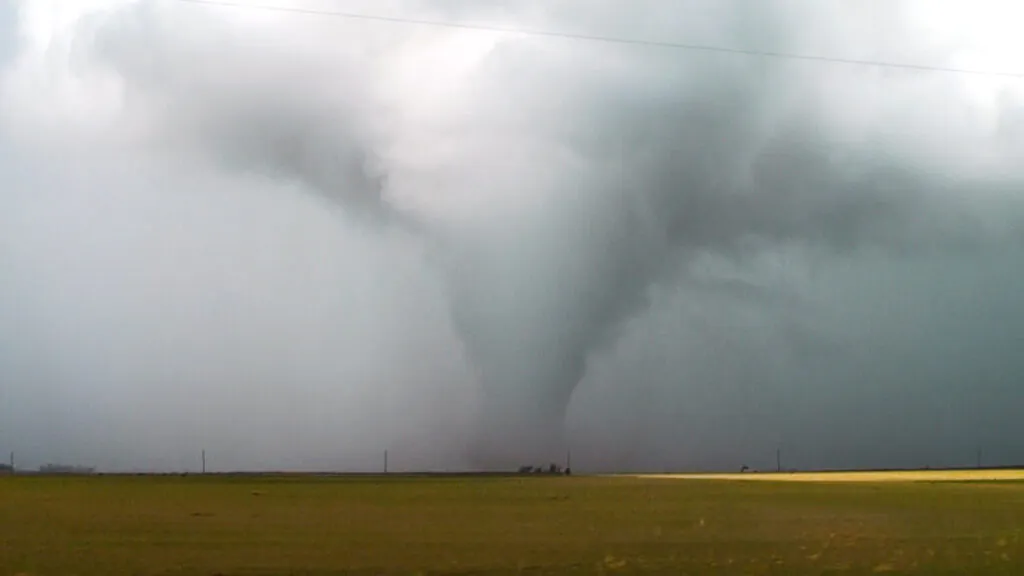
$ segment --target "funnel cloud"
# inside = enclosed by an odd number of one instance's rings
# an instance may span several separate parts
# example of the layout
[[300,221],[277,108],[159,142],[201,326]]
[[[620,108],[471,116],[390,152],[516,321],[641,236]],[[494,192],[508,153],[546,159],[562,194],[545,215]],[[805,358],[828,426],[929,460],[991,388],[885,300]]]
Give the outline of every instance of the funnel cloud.
[[1017,160],[1024,149],[1024,83],[1003,76],[854,65],[857,59],[989,71],[1024,71],[1009,6],[996,2],[817,3],[803,0],[653,2],[519,2],[399,1],[352,6],[368,14],[825,57],[809,60],[158,1],[94,1],[70,6],[19,2],[1,21],[19,32],[6,57],[0,44],[0,176],[11,184],[0,196],[0,394],[0,439],[38,462],[68,459],[111,469],[183,469],[205,448],[220,469],[376,469],[386,449],[393,469],[504,468],[561,461],[571,448],[574,466],[592,470],[770,467],[779,448],[791,467],[932,466],[972,464],[980,447],[992,464],[1024,463],[1023,429],[1010,408],[1021,402],[1024,270],[1017,255],[1024,239],[1024,174]]

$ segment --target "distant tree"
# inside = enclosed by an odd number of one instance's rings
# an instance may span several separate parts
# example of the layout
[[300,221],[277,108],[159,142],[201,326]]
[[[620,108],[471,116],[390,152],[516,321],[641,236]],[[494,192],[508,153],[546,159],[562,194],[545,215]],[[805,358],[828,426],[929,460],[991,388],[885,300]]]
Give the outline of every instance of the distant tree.
[[47,464],[39,467],[39,472],[45,474],[93,474],[96,470],[90,467],[66,465],[62,464]]

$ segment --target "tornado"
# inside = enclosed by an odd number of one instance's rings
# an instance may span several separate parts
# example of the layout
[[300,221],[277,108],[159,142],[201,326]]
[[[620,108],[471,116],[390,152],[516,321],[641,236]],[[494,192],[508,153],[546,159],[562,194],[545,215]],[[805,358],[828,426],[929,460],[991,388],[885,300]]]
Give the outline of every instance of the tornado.
[[665,265],[664,222],[654,218],[648,209],[651,196],[619,186],[618,179],[597,178],[590,182],[553,182],[550,194],[554,201],[516,212],[514,217],[488,220],[485,231],[478,227],[456,234],[449,243],[444,260],[453,322],[480,386],[480,407],[469,455],[474,465],[494,470],[564,461],[567,448],[566,416],[575,391],[585,376],[589,358],[614,341],[618,326],[645,305],[646,289]]

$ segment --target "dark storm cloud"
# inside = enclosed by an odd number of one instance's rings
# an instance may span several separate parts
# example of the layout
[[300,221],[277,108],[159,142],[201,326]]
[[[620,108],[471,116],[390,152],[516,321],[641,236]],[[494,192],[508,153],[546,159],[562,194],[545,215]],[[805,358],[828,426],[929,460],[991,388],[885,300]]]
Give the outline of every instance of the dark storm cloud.
[[[509,418],[509,405],[538,418],[497,427],[503,440],[519,434],[515,426],[543,429],[547,421],[557,422],[594,351],[615,339],[617,326],[645,308],[650,284],[676,272],[685,284],[696,280],[687,262],[706,253],[738,262],[792,243],[813,250],[815,258],[850,258],[864,250],[925,255],[936,252],[974,253],[994,243],[1019,242],[1020,203],[1017,198],[1000,198],[1001,216],[989,211],[992,205],[966,203],[962,198],[999,198],[1005,186],[1019,185],[1019,176],[992,182],[914,149],[937,130],[924,121],[909,127],[925,131],[908,142],[899,132],[908,126],[870,123],[860,143],[845,143],[840,119],[850,111],[817,95],[821,81],[834,83],[849,91],[847,105],[855,108],[857,95],[878,98],[881,88],[868,73],[720,56],[666,59],[663,54],[593,45],[552,48],[550,42],[525,40],[498,50],[483,73],[496,89],[483,99],[491,109],[481,117],[522,118],[523,124],[506,130],[528,132],[540,145],[557,141],[577,155],[577,172],[554,153],[535,161],[524,173],[548,162],[562,162],[567,174],[549,192],[556,197],[528,227],[518,219],[505,243],[484,249],[478,265],[464,280],[481,298],[457,298],[456,311],[477,361],[493,371],[495,405],[489,413],[492,425]],[[897,90],[923,81],[955,97],[955,79],[895,79]],[[972,133],[944,125],[937,132],[965,153]],[[785,28],[774,35],[799,46],[799,35]],[[753,380],[762,366],[735,375],[744,382]],[[948,101],[934,111],[936,120],[949,111]],[[503,383],[503,374],[527,385]]]
[[[408,119],[419,94],[390,95],[380,84],[390,65],[412,58],[418,44],[451,32],[151,4],[123,10],[91,23],[93,41],[76,44],[84,57],[123,80],[123,107],[102,130],[85,137],[115,150],[128,143],[143,163],[76,181],[77,190],[118,189],[122,227],[176,194],[179,214],[209,219],[194,251],[176,256],[198,280],[179,289],[194,291],[177,330],[224,330],[220,321],[198,313],[217,285],[255,291],[250,280],[224,277],[198,246],[224,244],[216,223],[237,218],[227,256],[241,270],[262,266],[252,254],[271,249],[310,262],[286,282],[280,264],[251,275],[278,286],[236,311],[274,329],[215,345],[200,365],[212,372],[190,380],[238,403],[231,413],[190,415],[239,421],[212,427],[206,437],[235,438],[248,429],[261,440],[230,448],[241,464],[260,465],[290,452],[274,441],[265,460],[249,450],[283,428],[307,465],[323,457],[326,432],[357,436],[347,446],[370,455],[404,431],[458,452],[463,448],[448,432],[422,432],[468,409],[473,385],[483,394],[470,453],[475,463],[506,465],[561,455],[565,413],[572,445],[590,467],[733,466],[784,443],[807,466],[938,461],[976,441],[996,445],[1015,428],[1001,408],[1018,399],[1008,384],[1024,372],[1010,351],[1023,313],[1010,296],[1023,276],[1013,257],[1024,223],[1014,100],[1006,93],[992,137],[958,76],[536,37],[504,37],[471,74],[458,106],[425,124]],[[878,3],[738,2],[655,2],[465,3],[437,1],[380,6],[400,13],[542,29],[881,60],[942,61],[950,47],[907,40],[916,24],[910,11],[882,11]],[[24,356],[12,373],[30,373],[43,355],[80,359],[77,372],[94,378],[70,385],[65,372],[46,376],[85,402],[112,388],[89,363],[103,355],[66,336]],[[154,297],[136,286],[137,309],[98,294],[96,301],[129,324],[96,342],[131,340]],[[133,375],[164,374],[149,389],[166,391],[186,360],[146,351],[137,349]],[[375,404],[381,417],[315,427],[296,417],[330,401],[351,412]],[[344,211],[335,233],[300,199],[299,193],[331,200]],[[275,395],[296,384],[307,392],[296,406],[237,396],[247,389]],[[290,210],[305,232],[284,247],[273,229]],[[392,388],[337,377],[359,359],[372,381],[390,379]],[[305,298],[335,281],[340,293],[311,306],[288,304]],[[87,413],[116,422],[133,402],[126,400]],[[364,215],[403,222],[401,227],[347,228]],[[973,408],[961,408],[972,377],[984,391]],[[324,257],[339,262],[314,282],[307,279]],[[25,249],[21,281],[32,279],[32,251]],[[421,363],[439,352],[450,364],[425,369]],[[413,134],[430,148],[400,153]],[[1002,441],[1001,457],[1012,458],[1019,446]],[[184,417],[158,411],[169,429]],[[395,325],[372,318],[394,308]],[[175,216],[158,223],[172,239]],[[166,181],[137,199],[157,174]],[[199,435],[175,441],[190,447],[205,440]],[[446,388],[428,381],[447,378],[462,383]],[[373,329],[378,338],[361,342],[360,331]],[[187,351],[177,339],[164,350]],[[132,261],[152,262],[150,249]],[[966,278],[989,278],[983,289]],[[62,417],[72,431],[85,425]]]

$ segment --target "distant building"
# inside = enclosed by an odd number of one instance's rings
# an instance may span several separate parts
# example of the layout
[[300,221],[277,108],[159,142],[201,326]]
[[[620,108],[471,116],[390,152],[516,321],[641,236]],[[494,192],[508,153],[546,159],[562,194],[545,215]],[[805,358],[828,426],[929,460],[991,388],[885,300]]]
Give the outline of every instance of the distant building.
[[10,474],[14,471],[12,467],[8,464],[0,464],[0,475],[5,474]]

